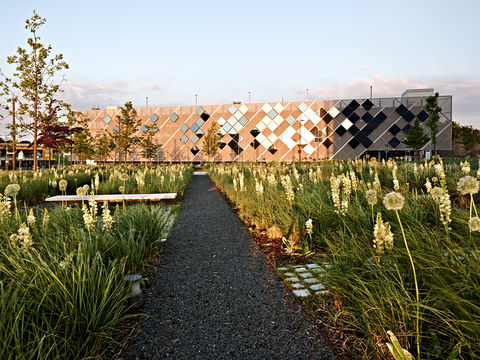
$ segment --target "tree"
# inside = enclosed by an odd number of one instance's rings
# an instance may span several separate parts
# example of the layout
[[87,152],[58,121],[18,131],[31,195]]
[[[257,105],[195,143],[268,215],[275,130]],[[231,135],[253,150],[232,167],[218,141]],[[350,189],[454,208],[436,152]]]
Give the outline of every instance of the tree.
[[[63,59],[63,55],[59,54],[51,56],[52,49],[51,45],[46,46],[41,43],[37,32],[41,26],[45,24],[46,20],[33,11],[32,17],[26,20],[25,28],[31,33],[31,37],[27,39],[29,49],[18,47],[15,55],[7,57],[7,62],[16,66],[12,79],[6,77],[3,73],[1,74],[3,79],[0,83],[3,95],[16,99],[19,105],[18,112],[19,118],[25,130],[31,131],[33,135],[34,157],[33,171],[37,171],[37,158],[38,134],[39,126],[44,116],[48,104],[62,91],[60,88],[61,83],[56,83],[54,79],[57,72],[63,69],[68,69],[68,65]],[[58,105],[68,109],[69,105],[58,99]]]
[[108,154],[115,148],[115,144],[113,140],[113,137],[107,134],[108,133],[103,133],[101,134],[96,134],[94,146],[95,154],[96,158],[104,161],[105,164]]
[[[87,118],[81,118],[77,120],[77,127],[75,132],[73,136],[73,147],[72,149],[81,161],[84,161],[90,158],[94,155],[94,149],[93,145],[94,143],[93,138],[88,127]],[[70,155],[73,156],[73,154]]]
[[114,137],[116,146],[118,147],[119,153],[124,155],[124,161],[126,165],[128,154],[132,152],[132,146],[136,143],[137,139],[133,136],[138,130],[141,123],[141,119],[137,119],[137,111],[134,109],[131,100],[125,103],[124,107],[121,107],[121,115],[116,117],[117,121],[118,130],[115,132]]
[[452,128],[452,134],[453,138],[463,145],[467,153],[473,150],[476,145],[480,143],[480,130],[472,127],[471,125],[467,126],[463,126],[453,121]]
[[153,137],[158,130],[158,127],[154,124],[155,125],[145,126],[147,131],[145,133],[140,139],[138,143],[142,151],[141,153],[143,157],[147,159],[151,162],[157,154],[160,147],[161,146],[153,141]]
[[402,141],[407,147],[411,148],[415,151],[419,150],[427,144],[430,139],[429,136],[425,134],[420,124],[420,120],[416,117],[414,124],[410,129],[406,137]]
[[[53,98],[47,106],[47,111],[42,119],[39,128],[39,134],[37,143],[47,149],[51,149],[56,150],[68,147],[74,143],[74,142],[71,138],[74,133],[83,129],[71,126],[66,123],[63,123],[58,120],[57,114],[62,108],[58,105],[58,101]],[[49,169],[51,166],[51,158],[49,155]]]
[[438,104],[438,100],[439,94],[437,91],[434,96],[430,96],[426,98],[426,103],[424,107],[425,111],[430,115],[424,124],[430,129],[430,138],[432,142],[433,146],[434,153],[436,154],[436,149],[437,141],[436,137],[438,132],[438,124],[440,117],[439,115],[442,109]]
[[219,128],[217,123],[213,123],[207,132],[207,133],[204,138],[203,147],[203,151],[208,157],[209,161],[213,161],[218,151],[219,147],[219,142],[221,139],[221,135],[218,134],[218,132]]

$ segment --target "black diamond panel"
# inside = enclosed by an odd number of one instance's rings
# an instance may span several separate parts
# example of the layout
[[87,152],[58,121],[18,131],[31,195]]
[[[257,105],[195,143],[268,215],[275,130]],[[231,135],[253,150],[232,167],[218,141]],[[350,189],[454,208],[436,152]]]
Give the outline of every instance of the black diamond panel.
[[255,137],[259,135],[260,133],[261,132],[257,129],[255,128],[251,130],[250,133],[253,137]]
[[381,111],[374,117],[379,120],[379,124],[383,122],[387,117],[387,116]]
[[389,132],[393,134],[394,135],[398,134],[401,130],[395,123],[394,125],[390,127]]
[[395,137],[393,137],[389,142],[388,144],[394,148],[395,148],[400,144],[400,140],[399,140]]
[[238,143],[234,140],[232,139],[228,144],[229,147],[235,152],[237,151],[238,147]]
[[342,112],[345,116],[345,117],[349,117],[353,112],[353,111],[350,107],[346,106],[348,107],[344,108]]
[[429,114],[424,110],[422,110],[417,116],[422,122],[426,121],[428,118]]
[[341,124],[335,131],[338,135],[343,136],[346,132],[347,131]]
[[353,135],[357,134],[359,132],[359,128],[357,126],[353,125],[348,129],[348,132]]
[[413,113],[409,111],[407,111],[403,117],[407,122],[411,122],[415,117]]
[[348,106],[349,107],[354,111],[361,105],[355,100],[352,100]]
[[409,124],[408,124],[402,128],[403,132],[406,132],[404,133],[408,134],[410,129],[412,126]]
[[354,149],[359,145],[359,141],[355,138],[353,138],[347,143]]
[[373,119],[373,115],[371,115],[371,114],[367,112],[368,113],[366,113],[362,116],[362,120],[363,120],[368,123],[369,122]]
[[227,145],[225,142],[221,141],[219,143],[219,148],[222,149]]
[[373,144],[373,140],[372,142],[368,137],[365,136],[361,133],[360,133],[355,136],[355,137],[363,146],[368,148],[370,146]]
[[257,149],[260,145],[261,144],[257,141],[259,140],[254,139],[250,144],[254,149]]
[[323,119],[328,125],[332,119],[331,115],[327,113],[326,113],[324,117],[323,115]]
[[360,117],[355,113],[354,113],[350,115],[348,119],[353,123],[354,123],[360,119]]
[[396,111],[399,115],[404,116],[404,114],[409,110],[402,104],[396,108]]
[[327,148],[331,147],[333,143],[328,137],[323,143],[325,146]]
[[268,150],[272,155],[274,154],[278,151],[274,146],[270,146]]
[[366,100],[362,103],[362,107],[368,111],[375,105],[368,99]]
[[236,134],[230,134],[230,135],[233,139],[233,140],[237,142],[237,143],[240,142],[240,137],[238,133]]
[[207,121],[210,117],[210,115],[208,113],[204,112],[199,116],[205,121]]
[[195,155],[200,151],[200,150],[195,146],[191,148],[190,150],[194,156]]

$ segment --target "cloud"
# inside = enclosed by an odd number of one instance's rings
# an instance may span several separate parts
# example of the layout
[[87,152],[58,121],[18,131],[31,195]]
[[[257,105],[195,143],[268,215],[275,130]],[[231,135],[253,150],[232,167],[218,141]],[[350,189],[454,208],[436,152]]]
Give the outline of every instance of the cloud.
[[[379,74],[375,74],[370,78],[361,78],[348,83],[333,84],[318,88],[309,90],[309,94],[316,99],[343,99],[362,98],[369,97],[370,86],[373,86],[373,97],[396,97],[401,95],[404,90],[412,88],[433,88],[442,95],[453,95],[453,120],[465,124],[470,124],[480,128],[480,80],[472,80],[460,78],[447,77],[441,78],[421,79],[409,78],[405,77],[383,76]],[[303,94],[303,90],[297,92]]]
[[153,83],[134,85],[128,82],[122,81],[115,81],[113,82],[98,83],[84,82],[68,82],[64,83],[63,90],[62,99],[72,105],[73,110],[80,110],[89,109],[95,105],[104,108],[108,106],[114,105],[118,106],[122,105],[127,101],[132,101],[135,106],[144,106],[145,102],[145,94],[154,96],[158,96],[166,91],[163,88]]

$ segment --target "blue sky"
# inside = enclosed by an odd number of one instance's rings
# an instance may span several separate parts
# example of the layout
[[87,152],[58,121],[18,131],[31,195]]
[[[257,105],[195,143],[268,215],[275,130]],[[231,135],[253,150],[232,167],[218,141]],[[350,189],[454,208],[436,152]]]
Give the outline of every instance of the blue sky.
[[303,99],[306,88],[310,89],[311,98],[330,99],[368,97],[371,84],[374,97],[398,96],[408,87],[433,87],[443,95],[453,95],[454,120],[480,127],[480,49],[478,45],[480,1],[450,0],[278,1],[89,1],[23,0],[2,3],[0,26],[0,67],[8,74],[12,69],[6,63],[6,56],[13,54],[17,46],[24,46],[27,34],[23,23],[35,10],[48,21],[40,31],[43,43],[52,44],[54,53],[62,53],[71,68],[64,73],[66,78],[64,98],[76,109],[86,109],[92,106],[120,105],[131,99],[137,107],[144,106],[147,95],[151,106],[193,104],[196,93],[200,104],[229,103],[233,100],[247,101],[249,90],[255,102]]

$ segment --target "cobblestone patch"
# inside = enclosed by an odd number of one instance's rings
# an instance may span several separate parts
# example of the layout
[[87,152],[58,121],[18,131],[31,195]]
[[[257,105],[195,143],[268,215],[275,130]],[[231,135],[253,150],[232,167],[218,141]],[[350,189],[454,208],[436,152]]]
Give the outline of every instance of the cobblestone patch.
[[311,294],[319,295],[327,293],[328,291],[320,279],[324,276],[324,268],[330,268],[331,264],[325,264],[321,266],[317,264],[307,264],[305,265],[286,266],[277,268],[277,270],[297,297],[307,297],[313,295]]

